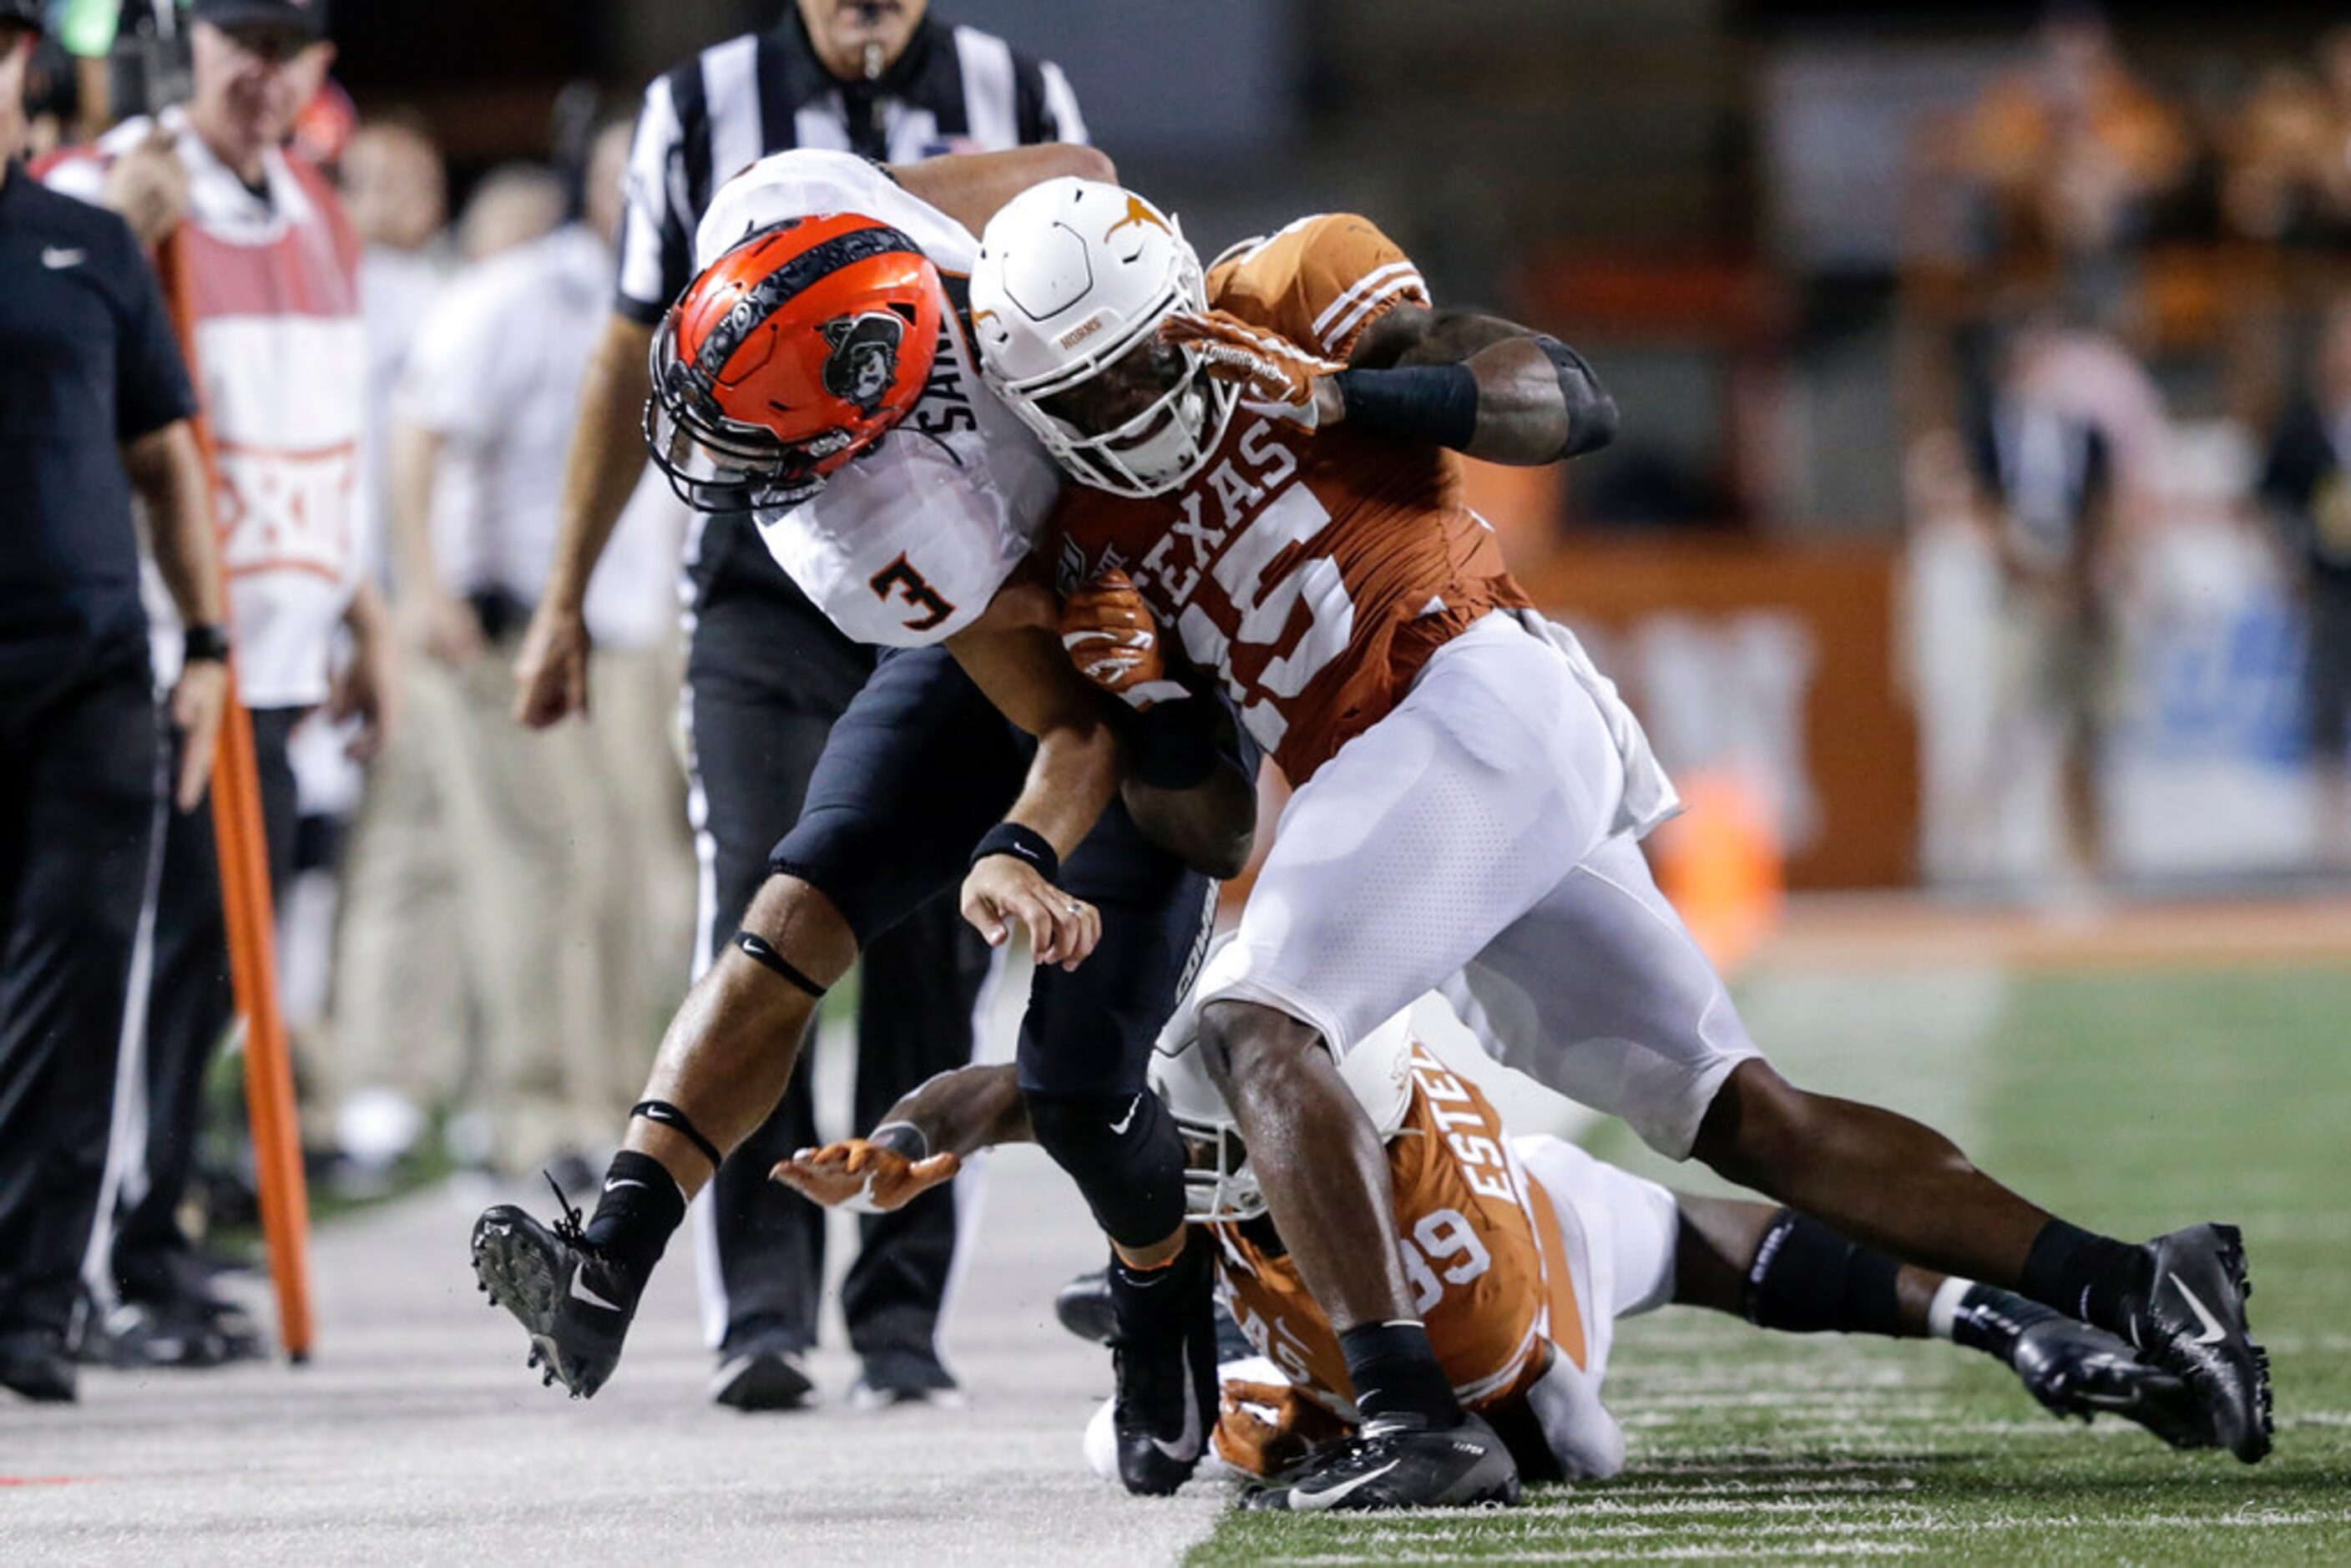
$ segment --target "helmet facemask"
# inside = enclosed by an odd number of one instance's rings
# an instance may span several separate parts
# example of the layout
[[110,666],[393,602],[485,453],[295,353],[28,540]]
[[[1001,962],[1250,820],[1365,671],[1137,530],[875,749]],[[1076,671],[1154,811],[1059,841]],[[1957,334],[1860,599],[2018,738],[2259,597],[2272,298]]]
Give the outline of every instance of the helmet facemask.
[[654,391],[644,406],[643,429],[651,458],[685,505],[705,513],[789,510],[812,498],[823,489],[826,476],[843,462],[855,438],[849,431],[831,431],[789,444],[767,428],[727,418],[721,411],[703,371],[676,353],[674,317],[664,319],[653,345],[650,365]]
[[1228,1118],[1208,1119],[1176,1113],[1174,1116],[1185,1148],[1186,1217],[1188,1220],[1207,1222],[1240,1222],[1265,1215],[1268,1206],[1252,1169],[1237,1124]]
[[1052,371],[1015,382],[989,376],[990,383],[1067,472],[1090,486],[1136,498],[1162,496],[1179,487],[1204,468],[1224,434],[1237,402],[1238,388],[1209,376],[1196,350],[1161,342],[1159,327],[1174,310],[1206,310],[1205,284],[1196,255],[1176,235],[1180,260],[1157,298],[1120,335]]

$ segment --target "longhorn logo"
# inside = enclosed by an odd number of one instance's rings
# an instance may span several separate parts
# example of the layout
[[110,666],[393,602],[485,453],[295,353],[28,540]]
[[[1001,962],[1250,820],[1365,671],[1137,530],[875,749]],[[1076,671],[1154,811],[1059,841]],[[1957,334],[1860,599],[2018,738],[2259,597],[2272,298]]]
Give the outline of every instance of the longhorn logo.
[[1165,220],[1138,196],[1128,193],[1124,214],[1103,233],[1103,243],[1107,243],[1111,235],[1124,226],[1148,225],[1161,229],[1163,233],[1173,233]]

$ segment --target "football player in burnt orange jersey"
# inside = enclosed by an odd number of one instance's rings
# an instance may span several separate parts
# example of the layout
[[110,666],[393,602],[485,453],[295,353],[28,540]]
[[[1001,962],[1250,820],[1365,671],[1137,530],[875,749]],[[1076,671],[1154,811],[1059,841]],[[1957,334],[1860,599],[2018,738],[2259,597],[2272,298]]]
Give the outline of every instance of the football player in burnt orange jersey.
[[[1455,1071],[1397,1016],[1366,1036],[1342,1065],[1347,1086],[1383,1140],[1397,1227],[1394,1247],[1447,1380],[1463,1404],[1493,1426],[1529,1479],[1604,1479],[1624,1467],[1625,1437],[1600,1396],[1616,1321],[1674,1301],[1738,1313],[1766,1328],[1949,1338],[2003,1361],[2043,1406],[2063,1416],[2123,1415],[2173,1440],[2191,1432],[2199,1418],[2179,1377],[2139,1362],[2120,1339],[2008,1291],[1907,1266],[1848,1242],[1814,1219],[1760,1203],[1676,1194],[1551,1136],[1515,1137],[1476,1084]],[[1216,1453],[1249,1477],[1272,1479],[1304,1458],[1309,1444],[1346,1437],[1362,1422],[1338,1339],[1270,1218],[1241,1134],[1202,1060],[1196,1006],[1186,1003],[1163,1032],[1151,1079],[1186,1139],[1186,1214],[1214,1235],[1223,1296],[1258,1358],[1227,1363]],[[900,1102],[868,1137],[799,1152],[773,1175],[819,1202],[883,1211],[954,1176],[965,1155],[1026,1135],[1021,1097],[1010,1068],[986,1065],[939,1075]],[[1113,1476],[1109,1418],[1098,1414],[1085,1445],[1098,1473]],[[1215,988],[1234,952],[1212,956],[1194,996]]]
[[1761,1059],[1721,983],[1654,885],[1635,841],[1677,803],[1633,716],[1568,632],[1531,613],[1484,522],[1462,504],[1458,454],[1522,465],[1571,457],[1613,434],[1615,409],[1573,350],[1509,321],[1437,309],[1410,259],[1364,218],[1308,217],[1201,270],[1171,218],[1129,190],[1066,179],[1024,192],[987,225],[970,296],[985,374],[1084,489],[1066,495],[1058,519],[1062,588],[1092,619],[1070,634],[1140,708],[1181,704],[1132,653],[1166,625],[1196,665],[1217,678],[1297,789],[1238,925],[1237,967],[1202,1011],[1207,1048],[1301,1270],[1334,1322],[1367,1416],[1364,1437],[1270,1507],[1332,1498],[1398,1507],[1505,1496],[1488,1434],[1461,1423],[1385,1238],[1395,1234],[1377,1140],[1344,1092],[1334,1061],[1416,994],[1439,988],[1512,1064],[1562,1092],[1622,1116],[1665,1155],[1691,1157],[1910,1261],[1988,1279],[2125,1336],[2189,1385],[2208,1416],[2203,1438],[2256,1461],[2269,1448],[2267,1367],[2244,1322],[2244,1253],[2233,1227],[2200,1225],[2137,1248],[2070,1226],[1989,1179],[1938,1134],[1889,1112],[1795,1090]]

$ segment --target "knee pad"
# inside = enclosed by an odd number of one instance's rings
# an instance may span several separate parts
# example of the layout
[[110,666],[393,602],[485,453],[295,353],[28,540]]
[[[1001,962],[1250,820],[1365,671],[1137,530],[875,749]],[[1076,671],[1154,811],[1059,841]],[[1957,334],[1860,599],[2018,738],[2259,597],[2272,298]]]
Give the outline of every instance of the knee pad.
[[1126,1095],[1054,1096],[1026,1092],[1035,1139],[1075,1182],[1102,1229],[1116,1243],[1133,1249],[1148,1247],[1166,1238],[1184,1220],[1184,1153],[1178,1131],[1155,1092],[1146,1089]]

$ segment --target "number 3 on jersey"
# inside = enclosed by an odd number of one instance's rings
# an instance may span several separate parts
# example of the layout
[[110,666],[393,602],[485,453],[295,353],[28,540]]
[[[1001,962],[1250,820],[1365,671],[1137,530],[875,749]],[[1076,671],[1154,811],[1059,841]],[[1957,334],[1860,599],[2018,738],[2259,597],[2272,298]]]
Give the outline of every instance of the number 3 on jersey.
[[[1289,724],[1275,704],[1297,697],[1318,674],[1347,647],[1353,629],[1354,607],[1334,559],[1321,556],[1295,564],[1269,588],[1262,580],[1270,564],[1287,549],[1311,541],[1332,519],[1321,500],[1303,484],[1281,493],[1236,538],[1209,570],[1239,616],[1235,638],[1228,640],[1196,601],[1184,607],[1177,627],[1189,657],[1204,668],[1228,670],[1227,685],[1251,736],[1269,752],[1278,749]],[[1244,684],[1226,657],[1231,643],[1276,649],[1252,683]],[[1277,650],[1301,601],[1308,607],[1307,624],[1286,653]]]
[[897,558],[868,580],[872,592],[886,604],[895,599],[927,613],[919,618],[909,619],[903,623],[912,632],[927,632],[946,622],[954,612],[955,606],[935,591],[903,552]]

